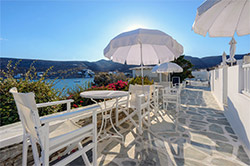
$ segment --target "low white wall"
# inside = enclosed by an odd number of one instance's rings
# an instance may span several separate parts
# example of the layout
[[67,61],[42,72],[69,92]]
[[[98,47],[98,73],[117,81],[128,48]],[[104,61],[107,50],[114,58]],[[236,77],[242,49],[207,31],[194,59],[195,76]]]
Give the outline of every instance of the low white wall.
[[[211,90],[216,98],[220,105],[224,107],[224,113],[230,123],[232,127],[239,137],[239,138],[244,144],[250,153],[250,97],[242,94],[243,84],[244,79],[242,66],[240,65],[230,67],[226,68],[223,75],[223,68],[217,69],[210,72],[211,74],[210,80],[211,84]],[[227,106],[222,104],[225,103],[225,99]],[[223,78],[225,79],[223,85]],[[224,100],[222,99],[224,95]]]
[[216,98],[218,101],[221,107],[222,105],[223,107],[223,90],[222,92],[223,86],[223,69],[222,68],[214,70],[211,72],[213,76],[212,76],[214,79],[210,81],[213,81],[213,93]]
[[228,97],[227,95],[228,102],[228,107],[226,111],[225,110],[225,114],[228,118],[235,132],[239,135],[241,140],[245,143],[249,150],[250,150],[250,97],[247,96],[241,93],[241,92],[243,88],[243,71],[241,66],[237,65],[238,66],[229,67],[228,70]]

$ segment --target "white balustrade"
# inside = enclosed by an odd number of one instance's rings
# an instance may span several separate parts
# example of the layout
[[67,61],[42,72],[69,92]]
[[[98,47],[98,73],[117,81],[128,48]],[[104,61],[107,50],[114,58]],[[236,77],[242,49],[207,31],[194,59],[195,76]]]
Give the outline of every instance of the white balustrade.
[[244,86],[243,93],[250,96],[250,64],[245,64],[243,65],[244,77]]

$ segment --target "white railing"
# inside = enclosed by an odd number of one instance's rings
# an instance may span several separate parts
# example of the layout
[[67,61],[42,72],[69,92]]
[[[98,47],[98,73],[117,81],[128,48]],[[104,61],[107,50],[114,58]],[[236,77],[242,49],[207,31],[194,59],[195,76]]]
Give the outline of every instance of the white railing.
[[244,77],[244,88],[242,92],[247,95],[250,96],[250,63],[246,64],[243,65]]

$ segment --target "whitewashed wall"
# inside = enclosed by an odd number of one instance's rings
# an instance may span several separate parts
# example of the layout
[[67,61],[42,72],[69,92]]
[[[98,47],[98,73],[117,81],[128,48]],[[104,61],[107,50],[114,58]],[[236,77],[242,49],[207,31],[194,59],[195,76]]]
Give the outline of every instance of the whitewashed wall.
[[[211,71],[211,75],[210,79],[211,85],[211,90],[218,101],[220,105],[224,107],[224,113],[231,125],[234,130],[238,135],[241,140],[245,145],[248,149],[249,152],[250,150],[250,97],[242,93],[244,79],[242,66],[241,65],[237,65],[235,66],[229,67],[225,69],[224,75],[227,74],[227,76],[223,76],[223,68]],[[227,105],[223,105],[223,94],[226,95]],[[225,79],[224,84],[223,86],[223,78]],[[218,76],[218,78],[215,77]]]
[[231,123],[232,121],[232,126],[241,138],[243,142],[247,145],[248,149],[250,149],[250,97],[246,96],[246,95],[241,93],[241,92],[243,88],[243,82],[244,80],[243,75],[243,71],[241,66],[237,65],[238,66],[229,67],[228,70],[228,109],[229,110],[225,111],[225,114],[228,118]]
[[219,69],[218,69],[211,71],[211,78],[213,78],[213,80],[211,80],[211,84],[213,85],[213,93],[216,98],[218,101],[221,107],[222,105],[223,107],[223,93],[222,88],[223,90],[223,69],[221,68]]

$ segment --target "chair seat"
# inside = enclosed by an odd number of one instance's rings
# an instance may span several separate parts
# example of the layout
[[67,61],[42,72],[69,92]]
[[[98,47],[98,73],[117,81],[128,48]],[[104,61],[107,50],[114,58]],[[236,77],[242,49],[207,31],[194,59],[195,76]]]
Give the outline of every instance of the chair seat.
[[66,121],[60,123],[52,126],[50,128],[49,138],[53,138],[67,133],[71,132],[80,128],[82,127],[78,125],[77,124],[70,120],[66,120]]

